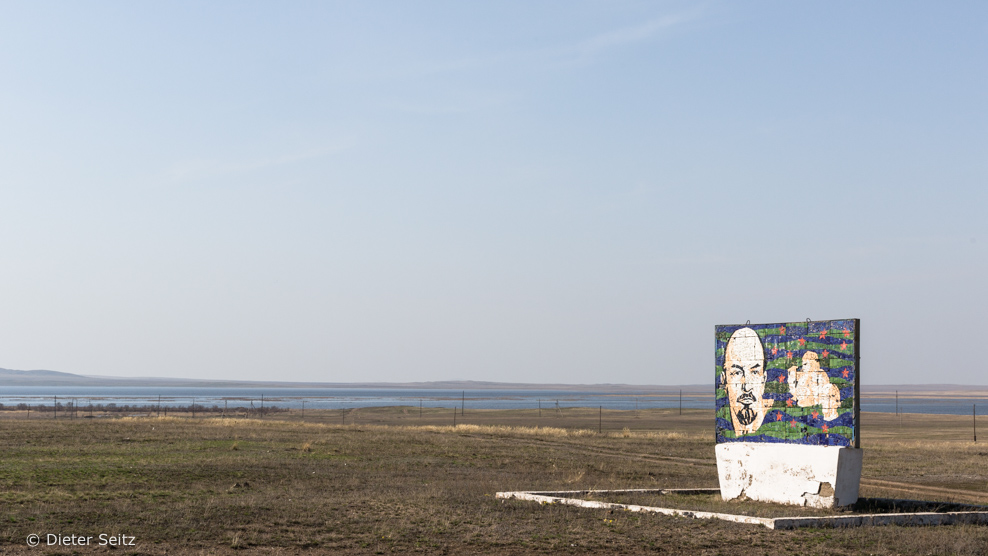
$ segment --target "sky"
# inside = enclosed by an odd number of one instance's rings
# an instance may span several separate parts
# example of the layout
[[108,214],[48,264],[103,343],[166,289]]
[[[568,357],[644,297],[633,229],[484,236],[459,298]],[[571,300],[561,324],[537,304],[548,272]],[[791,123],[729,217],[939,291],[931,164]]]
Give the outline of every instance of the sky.
[[988,301],[988,4],[973,2],[742,2],[526,1],[513,2],[4,2],[0,13],[0,367],[97,375],[338,382],[466,380],[541,383],[705,384],[713,381],[715,324],[861,318],[862,384],[988,383],[982,357]]

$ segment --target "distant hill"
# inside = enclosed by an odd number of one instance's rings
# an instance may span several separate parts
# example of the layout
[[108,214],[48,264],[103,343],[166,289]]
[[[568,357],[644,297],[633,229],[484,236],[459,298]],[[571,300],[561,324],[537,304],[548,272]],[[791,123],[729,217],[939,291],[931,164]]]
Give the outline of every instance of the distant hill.
[[92,380],[88,377],[62,372],[47,370],[31,370],[25,371],[5,369],[0,368],[0,384],[11,386],[51,386],[86,385]]
[[227,387],[250,388],[256,387],[309,388],[366,388],[476,390],[490,389],[511,390],[557,390],[625,393],[629,392],[650,393],[668,393],[682,391],[690,393],[711,391],[711,386],[705,385],[661,386],[613,384],[556,384],[504,383],[484,381],[442,381],[394,383],[390,382],[373,382],[351,383],[319,382],[243,381],[215,380],[145,377],[132,378],[126,377],[88,376],[49,370],[20,370],[0,369],[0,386],[120,386],[143,387]]
[[229,386],[233,385],[247,387],[253,383],[248,382],[218,381],[190,379],[152,378],[107,377],[95,376],[88,376],[49,370],[13,370],[0,368],[0,386],[132,386],[136,387],[147,386],[197,386],[201,387],[214,385],[221,386]]
[[[632,393],[643,394],[668,394],[682,392],[692,394],[713,394],[713,384],[663,385],[593,384],[529,383],[507,383],[487,381],[471,381],[387,382],[372,382],[350,383],[322,382],[242,381],[152,377],[123,377],[89,376],[49,370],[13,370],[0,368],[0,386],[80,386],[103,387],[118,386],[141,387],[214,387],[237,388],[338,388],[397,389],[500,390],[557,390],[623,394]],[[866,395],[899,394],[945,393],[975,395],[988,395],[988,386],[979,386],[944,384],[924,385],[864,385],[861,392]]]

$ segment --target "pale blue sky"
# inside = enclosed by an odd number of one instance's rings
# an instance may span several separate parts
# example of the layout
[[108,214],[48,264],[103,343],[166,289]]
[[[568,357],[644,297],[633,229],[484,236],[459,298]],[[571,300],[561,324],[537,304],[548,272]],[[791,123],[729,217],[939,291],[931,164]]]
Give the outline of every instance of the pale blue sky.
[[0,367],[112,375],[315,381],[407,381],[461,379],[532,382],[676,384],[712,381],[714,324],[861,317],[863,383],[988,383],[981,361],[988,308],[988,5],[981,3],[522,2],[166,2],[24,2],[0,4],[0,316]]

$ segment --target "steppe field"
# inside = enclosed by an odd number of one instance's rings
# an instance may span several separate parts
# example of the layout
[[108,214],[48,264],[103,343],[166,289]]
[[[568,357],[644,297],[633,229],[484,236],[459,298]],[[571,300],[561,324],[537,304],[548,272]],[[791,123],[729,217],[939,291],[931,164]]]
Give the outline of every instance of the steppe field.
[[[451,409],[389,408],[281,413],[260,419],[225,418],[184,415],[59,419],[7,411],[0,414],[0,498],[2,502],[0,549],[3,553],[46,554],[392,554],[716,554],[988,554],[988,526],[878,527],[776,531],[760,526],[494,499],[497,491],[716,487],[712,410],[600,411],[593,409],[535,410],[469,410],[454,423]],[[862,447],[866,450],[861,496],[988,504],[988,433],[980,444],[972,441],[971,416],[862,414]],[[709,496],[666,500],[675,507],[773,515],[816,515],[818,511],[750,503],[725,503]],[[46,546],[48,535],[76,536],[76,546]],[[101,537],[125,541],[133,546],[98,546]],[[39,534],[42,546],[28,548],[26,538]]]

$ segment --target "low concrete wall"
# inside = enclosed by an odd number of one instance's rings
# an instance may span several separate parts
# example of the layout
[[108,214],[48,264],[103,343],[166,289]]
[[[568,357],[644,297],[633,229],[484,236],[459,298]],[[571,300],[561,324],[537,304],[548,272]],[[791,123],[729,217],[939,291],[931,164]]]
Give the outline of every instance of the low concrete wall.
[[[618,504],[596,501],[592,501],[555,496],[562,492],[497,492],[496,499],[515,499],[533,501],[545,504],[559,504],[570,505],[587,508],[606,509],[620,509],[633,512],[644,512],[700,519],[717,519],[752,524],[758,524],[773,528],[772,519],[710,512],[685,510],[634,505]],[[699,493],[695,490],[688,491],[666,490],[623,490],[619,491],[592,491],[595,493],[616,493],[637,492],[662,494],[678,492],[682,494]],[[580,491],[584,494],[590,493],[590,491]],[[718,489],[710,489],[715,494]]]
[[533,501],[542,504],[561,504],[594,509],[616,509],[634,512],[644,512],[699,519],[717,519],[734,522],[761,525],[773,529],[792,529],[804,527],[853,527],[871,525],[923,526],[964,524],[988,524],[988,511],[928,512],[844,515],[838,516],[764,518],[742,515],[612,503],[571,498],[570,495],[637,493],[670,494],[716,494],[720,489],[628,489],[622,490],[568,491],[532,491],[496,492],[496,499],[512,499]]

